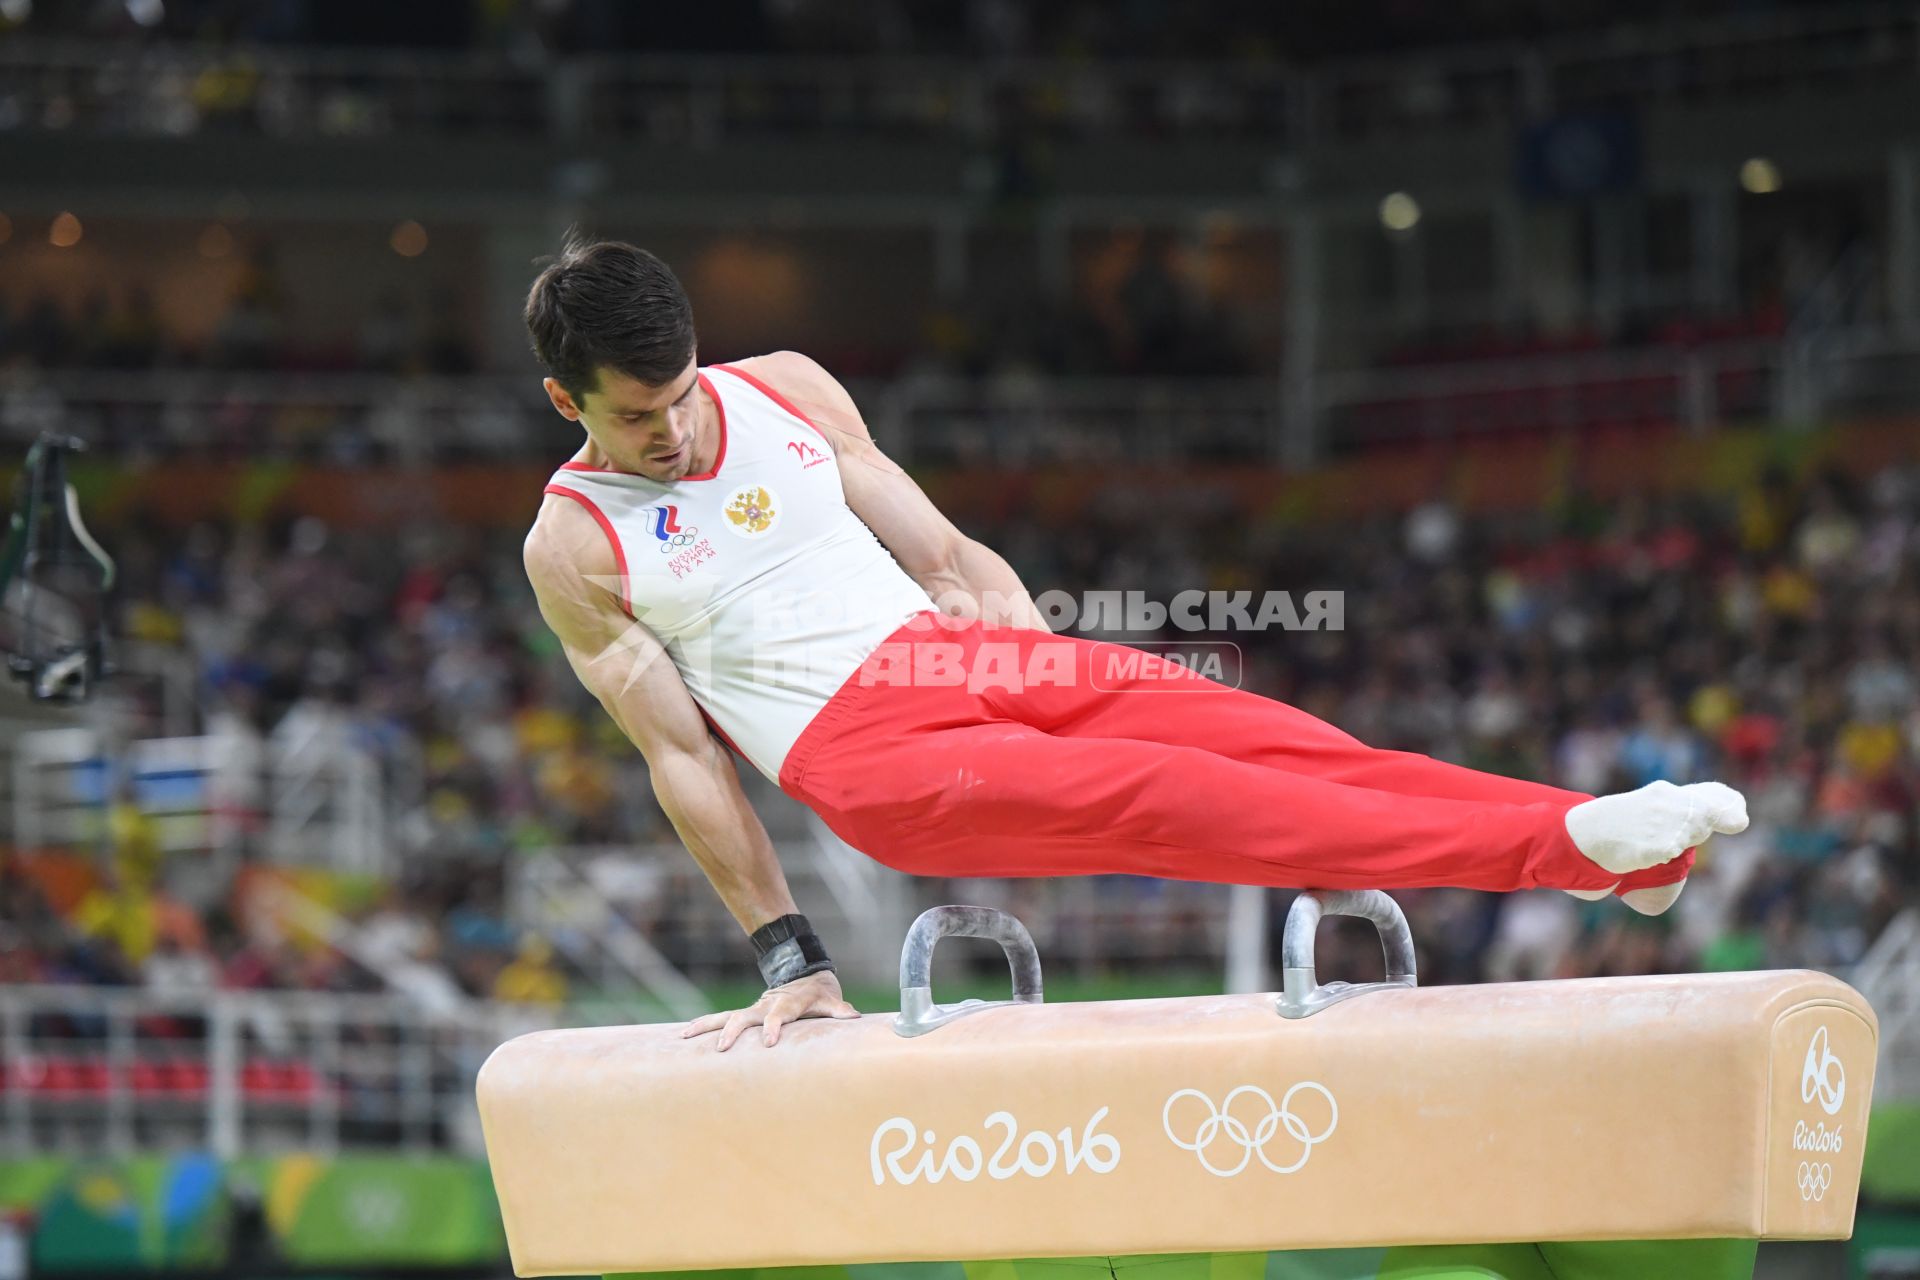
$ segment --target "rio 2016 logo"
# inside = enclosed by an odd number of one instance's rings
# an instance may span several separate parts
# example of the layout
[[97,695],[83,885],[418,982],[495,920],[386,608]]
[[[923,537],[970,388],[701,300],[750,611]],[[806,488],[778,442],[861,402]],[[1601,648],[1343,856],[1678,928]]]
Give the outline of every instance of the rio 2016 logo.
[[[1800,1088],[1802,1103],[1817,1104],[1828,1117],[1837,1116],[1846,1098],[1846,1079],[1843,1064],[1831,1049],[1828,1027],[1822,1025],[1814,1033],[1804,1057]],[[1844,1150],[1843,1125],[1829,1131],[1824,1120],[1811,1127],[1802,1119],[1796,1121],[1792,1141],[1794,1151],[1813,1153],[1836,1153]],[[1832,1162],[1819,1160],[1801,1160],[1796,1167],[1796,1184],[1803,1201],[1816,1202],[1824,1200],[1834,1180]]]
[[1845,1098],[1846,1082],[1844,1069],[1839,1059],[1830,1051],[1828,1028],[1823,1025],[1816,1030],[1805,1055],[1801,1083],[1801,1096],[1804,1103],[1817,1103],[1828,1116],[1837,1115]]
[[[1076,1135],[1069,1126],[1052,1133],[1035,1129],[1020,1137],[1018,1120],[1008,1111],[995,1111],[982,1122],[987,1129],[1005,1128],[991,1157],[986,1156],[980,1143],[966,1135],[954,1137],[936,1159],[937,1136],[931,1128],[923,1132],[907,1117],[893,1117],[876,1127],[870,1145],[871,1171],[875,1185],[884,1185],[889,1179],[904,1187],[922,1179],[934,1184],[950,1176],[961,1182],[972,1182],[984,1172],[991,1178],[1002,1181],[1019,1175],[1040,1178],[1059,1170],[1071,1175],[1084,1167],[1094,1173],[1110,1173],[1118,1164],[1121,1152],[1117,1139],[1096,1129],[1109,1110],[1101,1106]],[[924,1146],[911,1164],[904,1163],[923,1142]],[[891,1137],[895,1140],[890,1150],[883,1151],[883,1142]]]

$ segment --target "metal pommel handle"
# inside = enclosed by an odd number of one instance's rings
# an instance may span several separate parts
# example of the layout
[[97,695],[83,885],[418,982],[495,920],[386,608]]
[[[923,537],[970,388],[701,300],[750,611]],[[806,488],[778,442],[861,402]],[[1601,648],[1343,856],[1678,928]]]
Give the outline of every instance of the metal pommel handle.
[[[1028,930],[1016,917],[998,910],[971,906],[950,905],[931,908],[920,915],[908,931],[902,950],[900,969],[900,1010],[893,1024],[896,1034],[906,1037],[922,1035],[957,1018],[984,1009],[1016,1004],[1040,1004],[1043,999],[1039,957]],[[966,1000],[954,1005],[938,1005],[932,999],[930,975],[933,949],[939,939],[948,936],[982,937],[999,942],[1006,955],[1012,975],[1012,999],[997,1001]]]
[[[1336,1002],[1378,990],[1417,986],[1414,946],[1407,920],[1396,902],[1382,891],[1305,891],[1294,900],[1283,931],[1283,989],[1276,1002],[1278,1013],[1285,1018],[1302,1019]],[[1321,985],[1316,982],[1314,951],[1316,929],[1324,915],[1353,916],[1370,920],[1378,931],[1385,959],[1386,979],[1382,982],[1355,984],[1339,981]]]

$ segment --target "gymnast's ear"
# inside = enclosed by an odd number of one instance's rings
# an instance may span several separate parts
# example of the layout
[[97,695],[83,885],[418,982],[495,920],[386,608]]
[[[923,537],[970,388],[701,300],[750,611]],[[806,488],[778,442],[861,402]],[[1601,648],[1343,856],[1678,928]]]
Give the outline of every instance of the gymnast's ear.
[[542,385],[555,409],[563,417],[576,422],[581,419],[581,409],[570,393],[553,376],[543,379]]

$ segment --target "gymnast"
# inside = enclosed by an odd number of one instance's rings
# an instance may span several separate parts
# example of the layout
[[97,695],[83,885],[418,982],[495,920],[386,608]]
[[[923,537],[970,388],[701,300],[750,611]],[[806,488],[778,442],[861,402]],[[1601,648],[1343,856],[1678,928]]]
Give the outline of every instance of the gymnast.
[[542,612],[580,679],[645,756],[659,804],[754,946],[768,989],[751,1008],[707,1015],[686,1026],[724,1050],[752,1026],[773,1046],[783,1024],[806,1017],[854,1018],[823,945],[796,907],[769,839],[742,791],[729,748],[815,812],[856,850],[907,873],[951,877],[1131,874],[1223,883],[1322,889],[1451,886],[1500,892],[1545,886],[1658,914],[1679,896],[1701,841],[1748,825],[1743,796],[1721,783],[1659,783],[1601,798],[1366,745],[1316,717],[1125,646],[1053,633],[1007,561],[959,531],[877,446],[847,391],[811,358],[786,351],[701,369],[690,302],[672,271],[655,256],[625,243],[574,239],[533,281],[524,316],[554,409],[586,432],[580,450],[554,474],[525,545],[525,564]]

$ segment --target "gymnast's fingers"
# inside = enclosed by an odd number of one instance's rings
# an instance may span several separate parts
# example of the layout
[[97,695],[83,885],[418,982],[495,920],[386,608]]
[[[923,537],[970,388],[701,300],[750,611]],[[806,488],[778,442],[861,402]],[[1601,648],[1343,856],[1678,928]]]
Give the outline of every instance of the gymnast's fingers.
[[823,1012],[817,990],[809,986],[794,990],[775,993],[764,1022],[763,1043],[768,1046],[777,1045],[783,1024]]
[[683,1038],[701,1035],[723,1027],[731,1014],[723,1011],[704,1015],[688,1021],[681,1034]]
[[730,1016],[716,1046],[717,1051],[726,1051],[746,1029],[759,1024],[763,1016],[761,1006],[757,1003],[754,1007],[735,1011]]
[[852,1005],[843,999],[830,998],[823,990],[804,993],[795,992],[790,996],[776,1001],[766,1019],[762,1042],[769,1046],[777,1044],[781,1027],[787,1022],[810,1017],[830,1017],[836,1019],[857,1019],[860,1015]]
[[719,1052],[728,1049],[747,1028],[764,1023],[763,1044],[770,1046],[777,1044],[781,1027],[794,1020],[809,1017],[831,1017],[837,1019],[858,1019],[861,1013],[848,1001],[833,998],[823,991],[805,988],[788,992],[769,992],[751,1008],[705,1014],[688,1021],[681,1032],[682,1038],[691,1038],[719,1030],[723,1032],[714,1046]]

